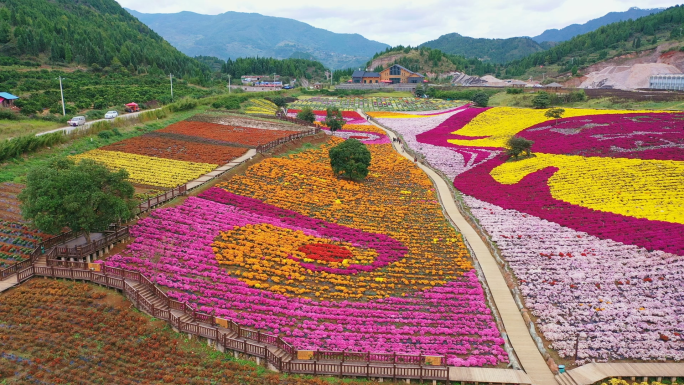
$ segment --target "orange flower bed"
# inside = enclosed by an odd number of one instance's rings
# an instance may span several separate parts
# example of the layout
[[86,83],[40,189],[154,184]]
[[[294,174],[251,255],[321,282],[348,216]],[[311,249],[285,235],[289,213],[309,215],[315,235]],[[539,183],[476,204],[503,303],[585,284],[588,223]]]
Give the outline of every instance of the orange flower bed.
[[101,150],[116,151],[161,158],[178,160],[198,163],[219,164],[225,164],[236,158],[240,157],[246,152],[245,148],[187,141],[180,140],[161,136],[148,136],[146,135],[132,138],[103,147]]
[[211,123],[187,121],[181,121],[158,131],[164,133],[171,133],[190,136],[222,141],[228,143],[240,144],[254,147],[264,144],[299,133],[298,131],[275,130],[258,129],[254,128],[230,126]]

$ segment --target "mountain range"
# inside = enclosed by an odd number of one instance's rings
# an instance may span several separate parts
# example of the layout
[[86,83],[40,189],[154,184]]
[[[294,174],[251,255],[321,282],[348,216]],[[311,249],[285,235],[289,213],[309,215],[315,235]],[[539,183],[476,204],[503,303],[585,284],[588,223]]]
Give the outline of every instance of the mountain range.
[[632,19],[636,19],[663,11],[665,9],[642,9],[634,7],[624,12],[611,12],[602,17],[591,20],[583,24],[574,24],[561,29],[550,29],[535,37],[516,37],[505,39],[494,39],[466,37],[456,33],[452,33],[441,36],[437,39],[422,44],[421,46],[440,50],[446,53],[464,56],[469,58],[473,57],[500,64],[523,58],[538,52],[548,50],[560,42],[569,40],[576,36],[594,31],[603,26],[617,22]]
[[128,12],[159,34],[181,51],[190,56],[213,56],[226,60],[241,57],[271,57],[280,59],[291,58],[314,58],[330,68],[336,69],[362,66],[376,52],[386,49],[389,45],[367,39],[359,34],[341,34],[314,27],[308,24],[291,19],[266,16],[254,13],[227,12],[219,15],[204,15],[191,12],[184,12],[168,14],[147,14],[128,9]]
[[641,9],[637,7],[631,7],[628,11],[622,12],[611,12],[599,18],[593,19],[583,24],[573,24],[561,29],[550,29],[545,31],[541,34],[531,39],[539,43],[546,42],[560,42],[568,40],[578,35],[594,31],[602,26],[631,19],[636,19],[663,11],[666,8],[645,9]]

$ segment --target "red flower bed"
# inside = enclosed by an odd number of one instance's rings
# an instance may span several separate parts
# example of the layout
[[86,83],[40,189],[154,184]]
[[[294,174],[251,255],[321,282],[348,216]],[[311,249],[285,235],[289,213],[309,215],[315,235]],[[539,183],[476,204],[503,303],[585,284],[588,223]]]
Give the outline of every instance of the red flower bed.
[[330,244],[309,244],[300,247],[298,250],[306,254],[306,258],[322,261],[341,263],[344,259],[348,259],[352,257],[352,252],[343,247]]
[[102,150],[117,151],[135,154],[175,160],[223,165],[236,158],[240,157],[246,152],[245,148],[197,142],[187,141],[155,135],[151,136],[146,135],[132,138],[103,147]]
[[165,133],[171,133],[203,138],[222,141],[226,143],[240,144],[252,147],[267,143],[299,133],[298,131],[273,130],[231,126],[204,122],[181,121],[156,132]]

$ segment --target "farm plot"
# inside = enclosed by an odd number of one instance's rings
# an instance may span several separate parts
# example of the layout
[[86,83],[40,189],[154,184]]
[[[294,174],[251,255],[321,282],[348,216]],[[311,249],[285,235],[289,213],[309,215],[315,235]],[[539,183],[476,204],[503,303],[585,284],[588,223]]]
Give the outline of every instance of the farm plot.
[[115,151],[161,158],[179,160],[189,162],[215,164],[219,165],[229,163],[230,161],[243,155],[247,150],[242,147],[237,147],[200,142],[195,142],[188,140],[181,140],[154,134],[149,134],[132,138],[101,148],[101,150],[111,151]]
[[508,361],[501,337],[473,267],[471,258],[461,236],[444,218],[430,180],[415,164],[396,154],[389,144],[369,146],[373,159],[369,177],[362,184],[335,178],[329,164],[328,149],[343,139],[333,137],[324,147],[280,158],[269,158],[250,168],[243,174],[187,200],[182,206],[156,210],[131,230],[136,239],[124,253],[108,258],[107,265],[140,271],[168,290],[170,297],[189,302],[201,311],[233,319],[237,322],[279,335],[299,349],[325,349],[342,351],[416,353],[446,355],[449,365],[468,366],[497,366]]
[[20,209],[20,203],[17,199],[17,195],[24,186],[12,183],[2,183],[0,186],[0,269],[15,263],[27,259],[40,242],[50,237],[50,236],[31,229],[23,222]]
[[[680,129],[684,114],[628,111],[567,110],[564,118],[555,122],[544,117],[544,111],[507,108],[471,109],[425,118],[378,118],[381,122],[400,133],[411,147],[424,155],[427,161],[454,181],[470,210],[490,236],[514,272],[527,307],[538,320],[539,329],[561,357],[573,359],[577,350],[578,365],[590,361],[667,359],[680,360],[684,358],[682,331],[684,306],[680,290],[684,283],[684,161],[681,149],[684,145],[684,135]],[[506,138],[516,134],[533,141],[532,157],[509,162],[503,154]]]
[[212,113],[210,112],[202,114],[198,114],[186,120],[188,121],[195,122],[201,122],[218,124],[237,127],[245,127],[269,130],[294,131],[306,131],[310,128],[274,120],[269,120],[255,119],[247,117],[222,113]]
[[200,122],[186,121],[182,121],[169,126],[157,132],[210,139],[224,142],[230,144],[235,144],[248,146],[254,148],[259,145],[266,144],[279,139],[285,138],[291,135],[300,133],[296,131],[272,130],[259,129],[248,127],[242,127],[230,126],[219,124]]
[[319,379],[305,379],[291,376],[286,379],[275,373],[264,373],[256,367],[238,363],[226,355],[217,354],[198,341],[184,339],[160,321],[156,321],[133,309],[119,294],[87,284],[34,279],[0,296],[0,313],[3,326],[0,330],[0,382],[8,384],[119,384],[123,385],[142,384],[229,384],[255,385],[272,384],[300,385],[321,385],[329,383]]
[[348,97],[344,98],[322,97],[314,97],[307,99],[299,100],[289,105],[291,109],[301,109],[305,107],[309,107],[315,110],[324,110],[329,107],[337,107],[344,110],[355,111],[359,109],[366,111],[423,111],[440,110],[459,107],[465,103],[458,101],[448,101],[437,99],[412,98],[404,97],[399,98],[395,97]]

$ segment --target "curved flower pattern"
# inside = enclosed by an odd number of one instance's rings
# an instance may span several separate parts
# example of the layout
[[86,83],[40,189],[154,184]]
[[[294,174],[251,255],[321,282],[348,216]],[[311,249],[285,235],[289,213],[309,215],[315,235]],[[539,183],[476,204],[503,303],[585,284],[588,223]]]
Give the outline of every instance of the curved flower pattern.
[[[544,111],[506,108],[474,109],[427,118],[393,118],[380,121],[402,134],[408,145],[426,156],[426,160],[454,180],[455,187],[461,191],[470,210],[490,236],[515,273],[527,307],[538,319],[539,328],[562,357],[573,357],[577,345],[579,363],[595,360],[684,358],[682,338],[684,304],[678,293],[684,282],[684,229],[681,206],[684,195],[682,184],[682,151],[684,136],[679,128],[682,114],[627,111],[567,110],[566,118],[553,123],[543,116]],[[533,140],[536,157],[509,163],[500,156],[505,138],[514,134]]]

